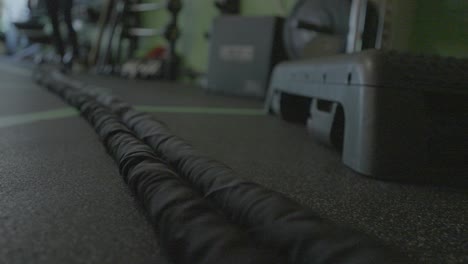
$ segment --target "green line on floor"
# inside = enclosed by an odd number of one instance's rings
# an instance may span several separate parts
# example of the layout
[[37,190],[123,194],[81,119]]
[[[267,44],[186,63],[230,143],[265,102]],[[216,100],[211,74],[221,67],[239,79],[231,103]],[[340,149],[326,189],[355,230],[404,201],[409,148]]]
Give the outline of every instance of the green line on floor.
[[4,61],[3,63],[0,63],[0,70],[3,71],[13,74],[20,75],[26,77],[32,78],[32,74],[31,74],[30,70],[24,69],[18,66],[9,64],[7,66]]
[[171,107],[143,106],[135,106],[136,110],[152,113],[176,113],[199,114],[222,115],[228,115],[251,116],[260,116],[265,115],[265,111],[262,109],[237,108],[223,108],[201,107]]
[[0,117],[0,128],[8,127],[25,124],[31,123],[39,121],[60,119],[63,118],[76,116],[79,114],[78,111],[71,107],[69,108],[64,108],[53,110],[45,111],[30,113],[13,115],[2,117]]

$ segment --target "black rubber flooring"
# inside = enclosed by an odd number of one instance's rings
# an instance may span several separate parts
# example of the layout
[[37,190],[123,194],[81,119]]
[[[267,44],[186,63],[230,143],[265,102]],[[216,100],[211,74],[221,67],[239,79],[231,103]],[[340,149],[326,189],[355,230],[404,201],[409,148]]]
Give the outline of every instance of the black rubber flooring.
[[[0,263],[167,263],[160,252],[154,231],[147,222],[143,213],[124,184],[115,166],[89,125],[78,116],[0,128]],[[331,221],[361,230],[399,248],[420,263],[467,263],[468,211],[468,195],[466,191],[432,186],[420,186],[383,182],[363,177],[342,165],[339,153],[315,143],[302,127],[290,124],[271,116],[220,115],[193,113],[154,113],[156,117],[168,124],[173,131],[189,141],[201,151],[231,166],[244,177],[286,194]],[[124,99],[136,105],[214,107],[260,108],[262,104],[258,101],[203,94],[198,88],[185,85],[125,80],[81,75],[80,79],[112,91]],[[0,67],[0,118],[10,115],[68,107],[21,74]]]

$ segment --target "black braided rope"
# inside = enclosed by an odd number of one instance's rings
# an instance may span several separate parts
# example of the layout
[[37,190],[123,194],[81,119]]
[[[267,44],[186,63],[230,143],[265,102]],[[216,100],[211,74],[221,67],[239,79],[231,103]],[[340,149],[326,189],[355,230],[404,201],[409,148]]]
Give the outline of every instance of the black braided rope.
[[146,208],[154,225],[161,234],[160,238],[163,246],[175,263],[288,263],[293,264],[322,263],[408,263],[401,255],[361,233],[331,224],[283,195],[242,179],[230,168],[219,162],[199,154],[191,145],[171,133],[165,125],[148,114],[136,111],[128,104],[113,96],[89,88],[58,73],[38,75],[38,80],[73,106],[77,107],[93,126],[110,153],[119,165],[120,171],[126,182]]

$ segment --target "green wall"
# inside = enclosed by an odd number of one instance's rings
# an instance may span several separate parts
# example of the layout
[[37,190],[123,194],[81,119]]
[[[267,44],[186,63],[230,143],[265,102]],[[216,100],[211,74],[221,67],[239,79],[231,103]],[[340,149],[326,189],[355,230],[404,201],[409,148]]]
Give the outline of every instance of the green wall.
[[[164,26],[167,22],[169,18],[169,14],[165,11],[158,11],[154,12],[152,11],[150,12],[143,12],[140,18],[143,25],[143,27],[159,28]],[[143,56],[147,52],[153,48],[157,46],[162,45],[165,43],[163,39],[158,37],[151,37],[149,38],[141,38],[139,44],[139,48],[138,55]],[[160,2],[160,0],[143,0],[140,2]]]
[[218,10],[214,7],[213,0],[200,0],[196,1],[190,0],[184,0],[185,5],[181,15],[181,23],[182,33],[179,48],[179,53],[184,55],[185,66],[199,72],[205,72],[208,61],[208,40],[205,36],[210,32],[213,19],[218,15]]
[[419,0],[417,5],[416,16],[414,23],[414,29],[411,41],[411,50],[419,52],[444,55],[447,56],[468,57],[468,0]]
[[[412,33],[410,34],[409,47],[411,51],[463,57],[468,56],[468,0],[398,0],[402,1],[416,1],[415,16],[412,23]],[[182,32],[177,51],[182,55],[185,66],[200,72],[206,72],[209,46],[205,36],[210,30],[212,21],[219,14],[213,5],[214,0],[184,0],[184,6],[180,16],[180,23]],[[282,16],[286,15],[296,1],[292,0],[241,0],[241,14],[250,16],[261,15],[275,15]],[[160,27],[166,24],[168,16],[163,12],[148,13],[143,16],[143,21],[146,26]],[[142,55],[151,48],[164,42],[156,37],[142,42],[139,54]]]

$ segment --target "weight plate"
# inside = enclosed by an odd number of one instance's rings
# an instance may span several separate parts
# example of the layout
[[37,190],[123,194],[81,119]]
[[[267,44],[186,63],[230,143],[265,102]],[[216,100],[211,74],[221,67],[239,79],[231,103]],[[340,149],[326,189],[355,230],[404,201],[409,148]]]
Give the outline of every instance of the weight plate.
[[[349,16],[352,0],[300,0],[293,9],[285,24],[284,31],[284,41],[286,49],[290,59],[311,58],[311,57],[331,55],[345,52],[348,31],[349,29]],[[370,49],[375,48],[379,23],[379,0],[370,0],[368,3],[364,30],[362,38],[362,49]]]
[[[299,59],[305,56],[304,50],[308,45],[312,45],[315,49],[312,54],[320,54],[341,53],[345,51],[345,46],[346,36],[348,32],[349,17],[351,2],[350,0],[299,0],[293,9],[290,15],[286,20],[284,28],[284,40],[286,49],[290,59]],[[324,40],[333,43],[333,46],[323,45],[313,42],[319,42]],[[325,48],[324,53],[317,49]],[[314,26],[308,28],[303,24]],[[333,50],[330,50],[332,46]]]
[[167,10],[174,14],[175,14],[179,13],[182,8],[182,4],[181,0],[168,0],[167,5]]

